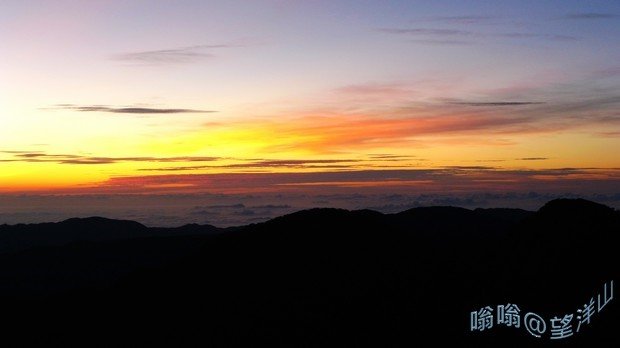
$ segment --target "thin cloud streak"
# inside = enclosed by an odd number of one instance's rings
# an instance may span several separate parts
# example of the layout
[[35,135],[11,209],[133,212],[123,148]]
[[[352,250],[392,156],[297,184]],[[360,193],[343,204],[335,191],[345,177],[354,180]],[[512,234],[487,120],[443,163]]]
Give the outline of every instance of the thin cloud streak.
[[363,98],[374,97],[383,97],[406,96],[412,94],[412,90],[405,83],[364,83],[347,85],[333,90],[338,94],[344,96],[354,96]]
[[414,22],[443,22],[455,24],[463,24],[467,25],[474,24],[493,24],[497,23],[496,20],[500,19],[500,17],[487,15],[461,15],[457,16],[438,16],[426,19],[418,20]]
[[431,39],[415,39],[413,40],[408,40],[408,42],[415,43],[431,45],[439,45],[437,46],[446,45],[448,46],[453,45],[470,45],[475,43],[473,41],[459,40],[453,40]]
[[[179,171],[197,171],[207,169],[265,169],[278,168],[301,169],[342,169],[379,168],[402,168],[411,166],[411,164],[406,162],[410,161],[415,156],[385,155],[380,156],[374,155],[369,155],[367,159],[318,159],[314,160],[310,159],[306,160],[270,160],[252,161],[241,163],[214,165],[180,166],[156,168],[142,168],[137,170],[142,171],[151,171],[155,172],[160,171],[164,172]],[[398,165],[394,165],[376,164],[375,161],[386,162],[401,162],[404,164]]]
[[333,160],[329,159],[321,159],[315,160],[310,159],[306,160],[271,160],[253,161],[245,163],[240,163],[216,165],[184,166],[157,168],[148,168],[138,169],[141,171],[183,171],[207,169],[218,168],[236,169],[237,168],[255,168],[259,169],[276,168],[294,168],[298,169],[321,168],[329,168],[333,169],[340,168],[353,168],[364,160],[352,159]]
[[1,161],[10,162],[51,163],[64,164],[109,164],[123,162],[208,162],[223,159],[222,157],[200,156],[155,157],[147,156],[125,157],[109,157],[87,156],[68,154],[49,154],[41,152],[34,152],[16,151],[12,150],[10,151],[0,151],[2,153],[6,153],[14,156],[10,159],[4,159]]
[[544,102],[526,101],[508,101],[486,102],[472,102],[458,101],[454,101],[449,104],[461,105],[472,106],[492,107],[499,106],[499,107],[506,106],[518,106],[531,105],[544,104]]
[[[414,42],[442,44],[470,44],[476,42],[482,42],[478,39],[500,38],[505,39],[544,39],[552,41],[579,41],[578,37],[567,35],[546,34],[542,33],[520,32],[492,33],[487,33],[475,31],[455,29],[419,28],[378,28],[377,31],[385,33],[420,38],[410,41]],[[469,40],[462,40],[465,38]]]
[[409,29],[405,28],[379,28],[378,31],[392,34],[411,35],[439,36],[477,36],[481,34],[470,31],[453,29],[444,29],[422,28],[413,28]]
[[203,110],[179,108],[162,108],[140,107],[114,107],[102,105],[88,105],[84,106],[69,104],[59,104],[51,109],[61,109],[82,112],[100,112],[120,114],[173,114],[196,113],[213,113],[218,111],[210,110]]
[[227,44],[219,44],[215,45],[198,45],[169,49],[165,49],[144,51],[124,53],[112,57],[113,60],[126,62],[157,65],[164,64],[170,64],[189,63],[215,57],[215,55],[206,51],[216,49],[229,48],[238,46]]
[[564,18],[562,19],[581,20],[595,20],[608,19],[612,19],[620,17],[619,15],[610,13],[600,13],[591,12],[587,13],[577,13],[569,14],[561,18]]

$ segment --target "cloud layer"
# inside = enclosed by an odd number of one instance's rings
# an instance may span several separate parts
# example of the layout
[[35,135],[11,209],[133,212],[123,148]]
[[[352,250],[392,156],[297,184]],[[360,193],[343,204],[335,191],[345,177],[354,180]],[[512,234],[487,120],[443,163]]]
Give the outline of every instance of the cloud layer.
[[138,193],[143,191],[158,192],[166,192],[173,188],[177,190],[186,189],[190,192],[206,192],[227,194],[234,193],[283,192],[314,193],[346,193],[424,192],[435,193],[448,192],[505,191],[508,184],[513,191],[546,190],[559,191],[579,188],[585,192],[613,192],[620,191],[620,169],[606,168],[558,168],[521,170],[496,168],[488,166],[451,166],[435,169],[357,170],[297,173],[242,173],[163,175],[115,177],[93,189],[100,192]]

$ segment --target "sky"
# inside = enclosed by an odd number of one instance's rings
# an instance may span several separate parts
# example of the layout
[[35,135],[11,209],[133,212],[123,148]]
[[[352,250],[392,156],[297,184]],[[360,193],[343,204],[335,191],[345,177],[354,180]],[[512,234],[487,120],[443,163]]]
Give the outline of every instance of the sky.
[[[583,196],[620,208],[620,1],[290,1],[222,1],[6,0],[0,6],[0,222],[28,222],[84,214],[125,214],[125,205],[101,203],[101,197],[144,206],[147,199],[163,203],[152,216],[172,215],[169,223],[195,222],[191,210],[203,206],[286,206],[292,209],[320,205],[360,208],[450,203],[469,206],[497,204],[533,208],[541,202],[530,197]],[[200,222],[242,223],[221,214]],[[58,207],[70,196],[72,211]],[[280,213],[269,208],[270,214],[258,214],[257,220]],[[315,198],[341,194],[340,201]],[[395,203],[393,194],[408,196]],[[144,221],[167,223],[139,215]],[[185,213],[170,214],[170,206]]]

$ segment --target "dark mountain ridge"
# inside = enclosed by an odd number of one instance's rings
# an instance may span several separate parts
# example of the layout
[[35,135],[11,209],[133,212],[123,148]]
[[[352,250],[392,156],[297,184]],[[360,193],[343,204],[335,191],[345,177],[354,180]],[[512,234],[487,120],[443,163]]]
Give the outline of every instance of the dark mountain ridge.
[[[620,322],[617,306],[613,301],[581,332],[565,340],[551,341],[547,330],[546,337],[536,338],[523,329],[497,327],[485,332],[470,332],[470,313],[482,307],[515,302],[525,312],[532,311],[548,319],[558,315],[573,313],[601,290],[602,284],[618,278],[616,239],[620,229],[620,214],[610,208],[584,200],[555,200],[535,212],[507,209],[467,209],[448,207],[415,208],[396,214],[383,214],[370,210],[310,209],[260,223],[225,230],[191,225],[180,229],[184,235],[153,236],[102,241],[94,240],[3,254],[0,259],[0,294],[9,316],[14,319],[3,334],[30,332],[24,344],[100,346],[279,346],[283,347],[368,346],[410,347],[447,344],[470,347],[517,347],[559,345],[565,346],[616,347],[620,342],[615,330]],[[165,232],[133,225],[142,233]]]
[[135,221],[110,219],[101,217],[90,217],[86,218],[73,218],[55,223],[21,224],[13,225],[0,224],[0,253],[13,252],[35,247],[60,246],[71,242],[84,241],[106,241],[159,236],[206,234],[216,233],[221,230],[211,225],[187,225],[175,228],[149,228]]

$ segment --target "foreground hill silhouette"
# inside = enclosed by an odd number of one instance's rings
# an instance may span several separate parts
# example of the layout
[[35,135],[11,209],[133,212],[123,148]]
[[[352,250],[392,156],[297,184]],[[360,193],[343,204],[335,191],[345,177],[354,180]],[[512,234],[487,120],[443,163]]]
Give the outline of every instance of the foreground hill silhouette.
[[[470,332],[470,312],[485,306],[514,303],[525,313],[532,311],[546,318],[573,313],[601,291],[604,283],[619,279],[617,235],[620,231],[620,214],[609,207],[583,200],[554,200],[535,212],[512,209],[466,209],[450,207],[416,208],[392,215],[366,210],[313,209],[294,213],[262,223],[224,230],[208,226],[187,226],[181,229],[149,229],[136,223],[105,221],[109,234],[99,227],[89,230],[89,221],[101,226],[102,220],[71,220],[54,225],[60,235],[52,247],[41,243],[41,225],[21,225],[22,245],[0,256],[0,296],[9,324],[0,329],[4,337],[25,345],[136,346],[266,346],[297,347],[356,346],[399,347],[449,345],[471,347],[585,346],[592,347],[617,347],[620,343],[617,330],[620,320],[615,299],[570,338],[554,341],[547,337],[535,338],[523,328],[495,327],[483,332]],[[15,227],[1,226],[0,233],[12,232]],[[28,233],[36,237],[28,242]]]

